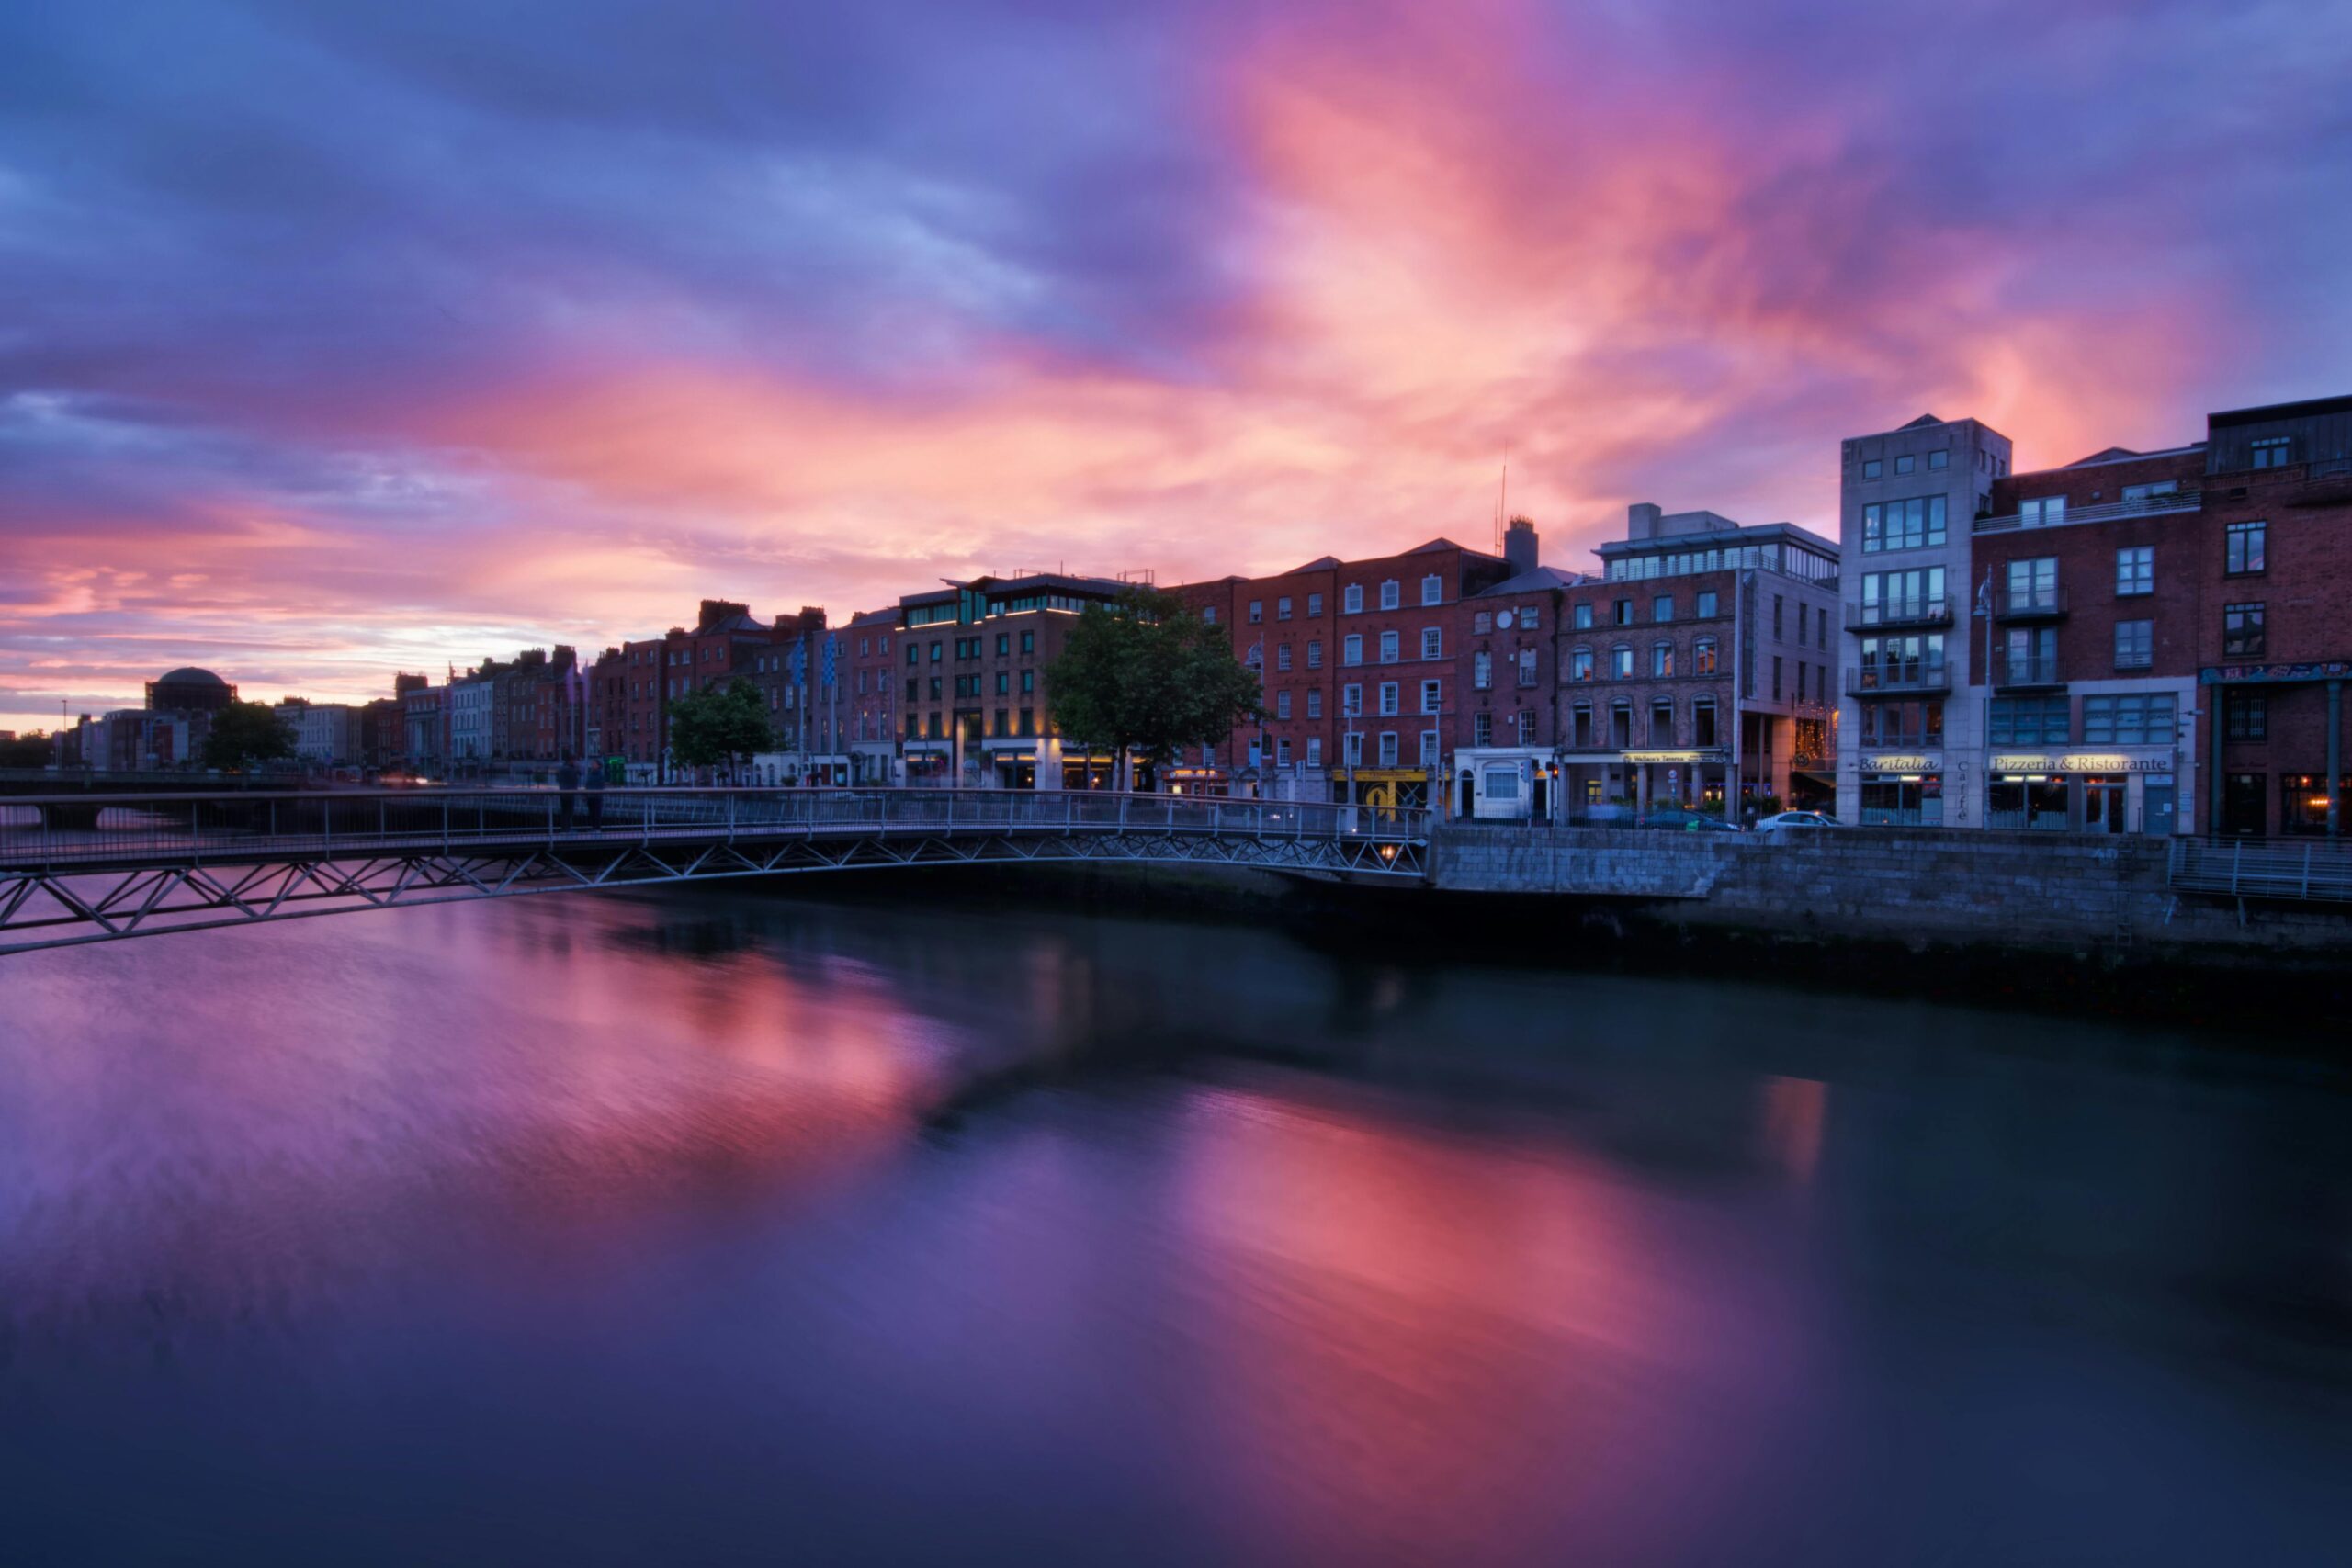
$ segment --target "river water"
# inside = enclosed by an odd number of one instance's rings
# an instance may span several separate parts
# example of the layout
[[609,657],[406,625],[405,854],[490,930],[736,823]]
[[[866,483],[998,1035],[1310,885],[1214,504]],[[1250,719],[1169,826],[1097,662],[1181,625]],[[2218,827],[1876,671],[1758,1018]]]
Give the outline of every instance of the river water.
[[2342,1074],[2151,1029],[1736,984],[1424,964],[1363,952],[1371,938],[981,907],[910,881],[899,896],[834,905],[736,891],[523,899],[296,922],[0,959],[0,1559],[14,1562],[2342,1562],[2352,1534],[2352,1095]]

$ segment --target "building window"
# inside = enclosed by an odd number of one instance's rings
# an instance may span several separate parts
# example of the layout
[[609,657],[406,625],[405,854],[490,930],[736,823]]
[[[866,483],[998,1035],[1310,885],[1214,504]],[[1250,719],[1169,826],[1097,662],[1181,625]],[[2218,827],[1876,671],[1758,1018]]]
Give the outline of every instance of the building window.
[[2278,436],[2255,440],[2251,444],[2252,468],[2260,469],[2281,468],[2288,464],[2290,448],[2290,437]]
[[2225,606],[2223,650],[2225,657],[2241,658],[2259,657],[2266,652],[2265,607],[2263,603],[2232,604]]
[[1695,639],[1692,645],[1692,658],[1693,673],[1702,676],[1712,676],[1717,672],[1717,640],[1711,637],[1702,637]]
[[1421,632],[1420,657],[1427,661],[1442,658],[1442,628],[1427,627]]
[[1634,604],[1631,599],[1620,599],[1613,602],[1613,623],[1622,626],[1634,624]]
[[1949,454],[1941,449],[1928,454],[1928,468],[1931,470],[1942,470],[1948,468]]
[[1868,505],[1863,508],[1863,548],[1865,552],[1940,547],[1946,539],[1946,498],[1939,495]]
[[1535,716],[1532,710],[1523,708],[1517,711],[1516,718],[1517,740],[1521,747],[1535,745]]
[[1995,697],[1989,705],[1987,740],[1992,745],[2064,745],[2070,739],[2069,699],[2063,695],[2041,697]]
[[1210,625],[1217,624],[1218,615],[1216,606],[1212,604],[1204,607],[1202,611],[1202,617],[1204,623]]
[[1719,743],[1716,724],[1716,703],[1711,696],[1694,699],[1692,705],[1692,746],[1702,748],[1713,747]]
[[2058,561],[2056,558],[2034,558],[2008,561],[2006,567],[2007,599],[2003,608],[2011,611],[2048,612],[2060,608],[2058,582]]
[[2225,530],[2225,572],[2232,575],[2261,573],[2266,570],[2267,522],[2251,521],[2229,525]]
[[1401,604],[1401,583],[1396,580],[1385,580],[1380,585],[1380,607],[1383,611],[1398,609]]
[[1294,602],[1292,598],[1285,596],[1277,598],[1277,621],[1288,621],[1293,619],[1293,609]]
[[1611,668],[1612,679],[1630,679],[1634,671],[1634,649],[1630,645],[1621,644],[1613,647],[1611,650]]
[[1589,603],[1579,603],[1574,606],[1573,618],[1573,626],[1576,630],[1592,629],[1593,625],[1593,605]]
[[1035,633],[1032,630],[1025,630],[1020,634],[1020,653],[1024,656],[1034,655],[1035,643]]
[[1323,614],[1323,596],[1318,592],[1306,595],[1306,614],[1309,618],[1317,618]]
[[1323,706],[1321,691],[1317,688],[1309,688],[1306,694],[1306,716],[1310,719],[1319,719],[1322,716]]
[[1695,614],[1701,619],[1714,618],[1719,615],[1719,597],[1717,592],[1710,590],[1697,592],[1695,596]]
[[1435,768],[1441,761],[1441,739],[1439,731],[1432,729],[1419,732],[1419,763],[1425,768]]
[[1894,460],[1894,471],[1898,476],[1912,473],[1916,465],[1916,457],[1911,455],[1900,455]]
[[1484,610],[1474,613],[1473,626],[1474,635],[1485,636],[1492,632],[1492,614]]
[[2175,698],[2169,692],[2088,695],[2083,701],[2083,743],[2087,744],[2151,745],[2171,744],[2177,738]]
[[1519,649],[1517,657],[1517,684],[1522,688],[1532,687],[1537,683],[1538,672],[1538,649],[1532,648]]
[[1674,598],[1670,595],[1659,595],[1653,600],[1653,621],[1657,623],[1670,623],[1674,618]]
[[2153,621],[2143,620],[2118,621],[2115,626],[2115,665],[2120,670],[2147,669],[2153,666]]
[[1491,673],[1492,658],[1490,653],[1485,650],[1478,650],[1473,655],[1473,689],[1482,691],[1489,689],[1492,683]]
[[2020,525],[2029,527],[2052,525],[2063,523],[2066,508],[2065,497],[2061,496],[2025,499],[2019,505]]
[[1439,714],[1442,710],[1442,682],[1437,680],[1425,680],[1420,684],[1420,712],[1425,715]]
[[1306,645],[1306,668],[1310,670],[1322,668],[1322,645],[1318,637],[1308,641]]
[[1477,747],[1487,747],[1492,745],[1492,714],[1482,712],[1473,716],[1473,744]]
[[2153,592],[2153,547],[2119,548],[2116,554],[2116,592],[2119,596],[2146,595]]
[[1035,672],[1032,670],[1024,670],[1021,671],[1020,689],[1024,694],[1035,693]]
[[944,644],[938,640],[933,640],[929,645],[929,662],[937,663],[943,660]]
[[1539,628],[1542,619],[1539,607],[1531,604],[1522,606],[1518,614],[1519,626],[1523,630],[1532,632]]
[[1291,671],[1293,655],[1292,645],[1286,642],[1276,646],[1276,662],[1278,671]]
[[1674,649],[1672,643],[1660,641],[1654,644],[1652,649],[1651,670],[1652,676],[1657,678],[1671,677],[1674,673]]
[[1276,758],[1279,765],[1288,768],[1292,760],[1292,741],[1286,738],[1281,738],[1276,740]]
[[1305,741],[1305,765],[1310,768],[1319,768],[1322,764],[1322,743],[1320,738],[1311,737]]
[[1572,682],[1590,682],[1594,677],[1594,654],[1590,649],[1580,648],[1573,650],[1570,656],[1570,665],[1569,675]]
[[1352,667],[1363,664],[1363,638],[1361,634],[1351,634],[1343,638],[1342,652],[1342,665]]
[[995,694],[1000,695],[1008,694],[1011,688],[1010,684],[1011,671],[1000,671],[995,673]]
[[1361,584],[1351,584],[1343,588],[1343,613],[1352,614],[1361,613],[1363,607],[1363,591]]
[[1392,769],[1397,766],[1399,759],[1399,738],[1395,731],[1382,731],[1378,738],[1378,761],[1380,766]]
[[1622,697],[1612,702],[1611,711],[1611,731],[1607,743],[1621,750],[1633,746],[1631,702]]
[[1347,767],[1356,767],[1362,764],[1363,749],[1362,734],[1351,733],[1343,738],[1343,754]]
[[1653,746],[1670,747],[1675,743],[1675,735],[1673,705],[1670,698],[1655,698],[1652,704],[1649,725],[1649,741]]
[[1001,633],[997,635],[995,653],[999,657],[1007,657],[1010,652],[1011,637],[1009,633]]
[[1276,692],[1276,719],[1288,720],[1292,716],[1292,694],[1288,689]]
[[1775,640],[1783,639],[1784,614],[1784,595],[1775,594],[1772,601],[1771,634]]
[[1397,682],[1385,682],[1378,683],[1378,715],[1385,716],[1397,715],[1400,711],[1400,687]]
[[1394,630],[1386,630],[1380,633],[1379,653],[1380,662],[1386,664],[1400,661],[1400,634]]
[[1420,604],[1425,606],[1442,604],[1443,599],[1442,583],[1441,576],[1432,574],[1424,577],[1421,582],[1421,592]]
[[1771,663],[1770,698],[1775,701],[1781,700],[1782,695],[1783,660],[1781,655],[1773,655]]
[[1875,479],[1882,477],[1883,470],[1883,460],[1871,459],[1864,462],[1862,469],[1862,477],[1866,479]]
[[1346,716],[1360,716],[1362,713],[1362,684],[1351,683],[1342,687],[1342,715]]
[[1263,617],[1263,609],[1262,601],[1253,600],[1249,602],[1247,609],[1247,623],[1253,625],[1261,624]]
[[2227,694],[2225,705],[2225,738],[2233,741],[2257,741],[2267,739],[2267,693],[2249,691],[2232,691]]

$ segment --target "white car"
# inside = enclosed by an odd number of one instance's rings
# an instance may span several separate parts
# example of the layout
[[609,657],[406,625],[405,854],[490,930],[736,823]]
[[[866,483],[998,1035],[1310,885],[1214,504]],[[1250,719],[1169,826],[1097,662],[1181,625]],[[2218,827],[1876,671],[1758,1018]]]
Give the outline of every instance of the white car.
[[1795,810],[1778,813],[1761,819],[1755,824],[1754,831],[1766,832],[1785,829],[1837,829],[1845,826],[1833,817],[1817,811]]

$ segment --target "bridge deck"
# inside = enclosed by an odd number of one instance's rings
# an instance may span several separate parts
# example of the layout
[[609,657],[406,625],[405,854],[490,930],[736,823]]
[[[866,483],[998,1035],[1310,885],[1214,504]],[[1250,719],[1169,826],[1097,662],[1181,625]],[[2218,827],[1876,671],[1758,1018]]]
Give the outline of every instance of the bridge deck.
[[161,795],[112,798],[95,809],[87,795],[21,799],[0,805],[0,953],[175,930],[396,905],[657,882],[918,863],[1080,860],[1225,863],[1328,875],[1418,881],[1426,875],[1427,814],[1415,810],[1207,797],[1000,791],[610,790],[599,792],[514,788]]

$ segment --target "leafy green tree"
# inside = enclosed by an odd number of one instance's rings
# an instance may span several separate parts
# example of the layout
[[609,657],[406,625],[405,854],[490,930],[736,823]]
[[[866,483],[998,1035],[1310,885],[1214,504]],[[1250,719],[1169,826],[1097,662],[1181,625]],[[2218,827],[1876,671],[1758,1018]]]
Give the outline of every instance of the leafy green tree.
[[49,766],[54,755],[52,738],[46,731],[35,731],[0,741],[0,767],[16,768],[43,768]]
[[1259,674],[1235,658],[1224,629],[1204,621],[1176,595],[1135,588],[1111,605],[1090,604],[1071,629],[1060,653],[1046,669],[1051,716],[1063,735],[1090,747],[1108,748],[1119,761],[1119,787],[1128,787],[1130,759],[1163,764],[1185,746],[1222,743],[1237,723],[1261,716],[1261,686]]
[[260,763],[291,759],[295,755],[294,731],[266,705],[240,700],[212,714],[199,758],[206,767],[232,771],[247,769]]
[[705,687],[671,701],[668,707],[673,759],[684,767],[739,766],[753,754],[773,749],[775,735],[762,694],[752,683],[739,678],[722,687]]

